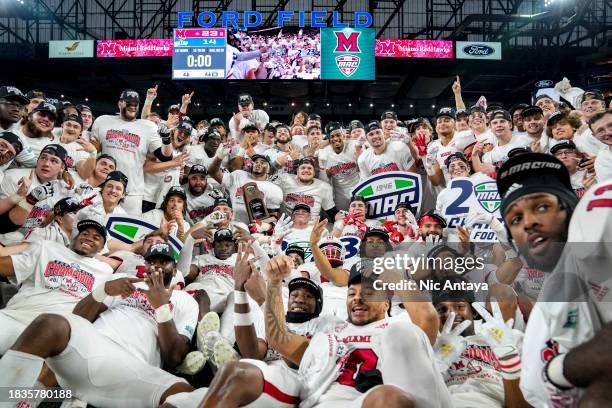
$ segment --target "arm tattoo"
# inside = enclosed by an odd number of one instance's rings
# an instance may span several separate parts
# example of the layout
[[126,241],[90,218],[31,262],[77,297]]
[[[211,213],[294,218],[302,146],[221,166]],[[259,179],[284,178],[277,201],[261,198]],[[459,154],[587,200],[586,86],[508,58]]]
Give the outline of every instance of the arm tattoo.
[[265,322],[267,340],[275,349],[289,342],[290,336],[283,311],[283,304],[281,292],[281,285],[268,283],[266,291]]

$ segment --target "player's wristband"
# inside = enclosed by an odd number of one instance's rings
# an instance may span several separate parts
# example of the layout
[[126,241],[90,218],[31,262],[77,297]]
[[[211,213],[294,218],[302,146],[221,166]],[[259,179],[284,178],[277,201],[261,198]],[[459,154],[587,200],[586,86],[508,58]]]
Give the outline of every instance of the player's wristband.
[[519,257],[518,256],[518,254],[514,249],[510,248],[505,251],[505,256],[506,260]]
[[28,203],[26,199],[23,199],[17,203],[17,205],[25,210],[29,213],[32,210],[33,206],[32,204]]
[[155,309],[155,319],[157,323],[164,323],[168,321],[172,320],[172,314],[170,306],[170,304],[165,304]]
[[234,316],[234,326],[248,326],[253,325],[254,321],[252,314],[249,312],[245,313],[235,313]]
[[105,285],[104,283],[102,284],[97,286],[92,293],[92,296],[95,301],[99,303],[103,302],[108,295],[105,291]]
[[564,361],[566,354],[561,354],[556,356],[549,360],[544,368],[544,375],[549,382],[557,388],[561,390],[568,390],[574,386],[564,377],[563,371]]
[[234,303],[237,304],[246,304],[250,303],[248,301],[247,293],[242,291],[234,290]]
[[88,152],[88,158],[91,159],[96,159],[97,157],[97,150],[93,150],[92,152]]
[[147,105],[151,105],[154,101],[157,98],[155,97],[146,97],[145,102],[144,104]]

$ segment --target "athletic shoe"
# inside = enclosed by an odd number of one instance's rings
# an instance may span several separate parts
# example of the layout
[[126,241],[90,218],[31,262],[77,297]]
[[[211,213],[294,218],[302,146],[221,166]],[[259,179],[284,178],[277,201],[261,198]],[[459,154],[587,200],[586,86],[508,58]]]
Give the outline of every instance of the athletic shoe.
[[204,353],[205,357],[208,358],[209,354],[207,354],[206,348],[204,345],[204,338],[206,334],[212,331],[218,332],[220,328],[220,320],[218,314],[214,312],[207,312],[202,318],[198,324],[196,332],[197,346],[198,350]]
[[204,367],[206,363],[207,359],[203,352],[197,351],[193,351],[188,353],[185,358],[181,365],[177,369],[178,371],[185,374],[192,375],[196,374],[201,371]]

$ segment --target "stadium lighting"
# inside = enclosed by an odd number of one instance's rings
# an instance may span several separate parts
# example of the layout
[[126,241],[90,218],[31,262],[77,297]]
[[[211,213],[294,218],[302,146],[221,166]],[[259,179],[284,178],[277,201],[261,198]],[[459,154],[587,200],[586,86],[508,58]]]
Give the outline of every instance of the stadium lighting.
[[263,106],[267,106],[268,105],[267,102],[263,102]]
[[352,107],[352,103],[349,103],[348,106],[351,107]]
[[295,105],[294,101],[293,103],[292,101],[291,106],[294,107]]
[[329,108],[330,104],[331,103],[326,103],[326,107],[327,105]]
[[394,108],[395,106],[395,104],[391,104],[391,107]]
[[219,102],[216,104],[219,106],[221,106],[221,103]]
[[410,104],[410,108],[414,108],[414,105],[412,104]]
[[432,108],[435,108],[436,106],[437,105],[432,105]]
[[374,104],[372,103],[369,104],[370,107],[374,107]]
[[87,103],[88,102],[88,98],[87,97],[84,99]]
[[305,103],[306,106],[310,106],[310,103],[308,102]]
[[60,97],[63,98],[65,97],[64,94],[61,94]]
[[156,106],[159,107],[160,105],[160,103],[157,103]]
[[544,7],[548,7],[552,5],[556,0],[544,0]]

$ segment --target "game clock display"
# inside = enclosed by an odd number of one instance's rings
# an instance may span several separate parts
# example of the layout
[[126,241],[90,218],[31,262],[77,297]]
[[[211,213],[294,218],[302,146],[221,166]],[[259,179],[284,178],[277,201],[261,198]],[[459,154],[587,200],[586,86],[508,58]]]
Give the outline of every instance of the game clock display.
[[222,28],[198,29],[175,29],[173,39],[172,77],[174,80],[205,79],[226,79],[226,29]]

